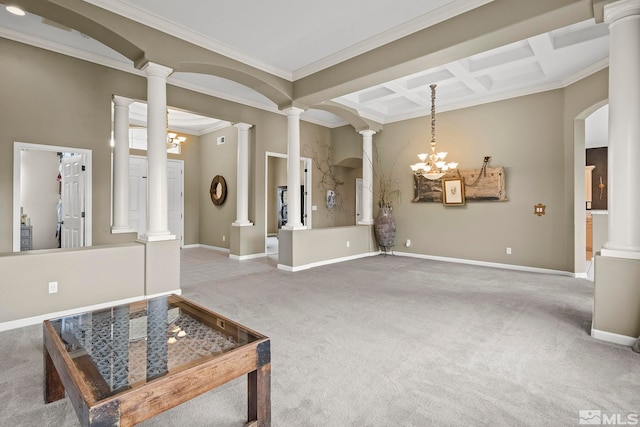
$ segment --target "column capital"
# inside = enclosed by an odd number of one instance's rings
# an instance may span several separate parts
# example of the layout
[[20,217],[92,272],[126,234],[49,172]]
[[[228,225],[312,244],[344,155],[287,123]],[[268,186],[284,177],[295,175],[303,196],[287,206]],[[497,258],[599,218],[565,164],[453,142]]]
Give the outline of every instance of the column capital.
[[238,130],[243,131],[249,130],[253,125],[252,124],[242,123],[236,123],[232,125],[238,129]]
[[604,21],[611,24],[623,18],[636,15],[640,15],[640,0],[619,0],[612,3],[604,4]]
[[288,107],[282,110],[288,117],[299,117],[305,110],[301,108],[295,107]]
[[114,105],[118,107],[129,107],[131,104],[135,102],[135,100],[121,96],[117,95],[113,95],[112,98]]
[[372,137],[376,132],[377,131],[369,130],[361,130],[363,131],[358,131],[358,133],[365,137]]
[[173,71],[173,69],[152,62],[148,62],[143,66],[141,70],[149,77],[153,76],[156,77],[167,78]]

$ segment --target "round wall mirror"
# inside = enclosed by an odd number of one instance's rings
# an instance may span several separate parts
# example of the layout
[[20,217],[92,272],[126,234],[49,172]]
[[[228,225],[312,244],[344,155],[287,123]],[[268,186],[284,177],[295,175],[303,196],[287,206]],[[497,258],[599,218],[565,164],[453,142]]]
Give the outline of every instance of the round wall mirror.
[[215,206],[219,206],[223,204],[226,198],[227,190],[226,182],[224,178],[220,175],[216,175],[213,179],[211,183],[210,189],[210,193],[211,199]]

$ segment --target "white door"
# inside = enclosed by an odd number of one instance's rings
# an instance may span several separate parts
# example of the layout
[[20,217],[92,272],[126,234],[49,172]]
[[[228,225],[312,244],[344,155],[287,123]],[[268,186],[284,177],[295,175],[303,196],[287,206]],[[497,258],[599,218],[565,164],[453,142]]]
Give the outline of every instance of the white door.
[[356,178],[356,192],[355,209],[356,213],[355,224],[358,225],[362,218],[362,201],[363,183],[363,179],[359,178]]
[[129,222],[132,229],[136,230],[139,236],[146,232],[146,209],[147,187],[147,159],[143,157],[137,157],[131,156],[129,162]]
[[84,246],[84,186],[83,155],[72,155],[62,158],[62,165],[61,182],[62,184],[61,195],[62,202],[61,213],[62,222],[61,227],[61,248],[72,248]]
[[[137,231],[138,235],[143,235],[146,231],[147,183],[147,159],[144,157],[134,156],[130,156],[129,167],[129,221],[132,228]],[[173,160],[169,159],[167,162],[168,196],[168,226],[170,233],[176,237],[182,244],[184,223],[183,218],[183,176],[184,162],[180,160]]]
[[168,168],[167,172],[168,186],[168,227],[171,234],[176,236],[176,239],[180,241],[182,248],[183,230],[183,223],[182,219],[183,215],[183,161],[175,160],[168,160]]

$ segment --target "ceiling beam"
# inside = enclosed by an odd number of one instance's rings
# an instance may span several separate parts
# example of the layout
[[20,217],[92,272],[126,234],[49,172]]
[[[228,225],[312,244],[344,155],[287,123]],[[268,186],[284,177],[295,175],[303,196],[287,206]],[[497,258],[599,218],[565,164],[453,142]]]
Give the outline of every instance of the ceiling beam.
[[496,0],[487,4],[417,32],[295,81],[293,85],[293,97],[295,101],[308,105],[312,105],[408,75],[467,57],[485,51],[592,18],[594,14],[592,0]]

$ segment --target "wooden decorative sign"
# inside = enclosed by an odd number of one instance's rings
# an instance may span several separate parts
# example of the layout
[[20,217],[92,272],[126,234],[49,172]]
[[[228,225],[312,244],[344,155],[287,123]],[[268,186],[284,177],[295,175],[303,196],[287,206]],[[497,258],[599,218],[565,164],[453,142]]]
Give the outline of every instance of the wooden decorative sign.
[[489,166],[478,169],[469,169],[452,171],[441,178],[437,180],[430,180],[420,176],[414,176],[414,195],[413,202],[443,202],[442,185],[442,180],[452,179],[458,177],[462,178],[464,185],[464,198],[467,202],[472,201],[507,201],[505,189],[506,183],[504,167],[487,167]]

